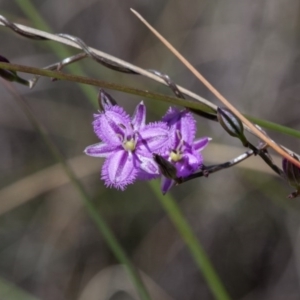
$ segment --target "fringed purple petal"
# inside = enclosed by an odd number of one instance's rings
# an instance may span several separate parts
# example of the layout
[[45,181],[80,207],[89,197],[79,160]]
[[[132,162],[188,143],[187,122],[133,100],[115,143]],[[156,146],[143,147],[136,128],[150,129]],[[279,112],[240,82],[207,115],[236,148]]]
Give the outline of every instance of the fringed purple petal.
[[108,157],[104,163],[102,170],[101,178],[105,181],[105,185],[109,187],[113,186],[118,189],[124,190],[128,184],[132,184],[135,180],[137,175],[137,171],[135,158],[129,151],[119,150],[114,153]]
[[134,113],[132,117],[132,124],[134,128],[134,130],[139,130],[145,126],[146,116],[146,108],[142,100],[137,106]]
[[192,143],[195,137],[196,131],[196,122],[194,118],[190,112],[184,111],[181,113],[181,117],[180,119],[176,124],[176,129],[180,131],[182,140],[190,144]]
[[175,182],[176,181],[167,178],[163,176],[162,175],[161,182],[161,190],[164,196],[170,189],[171,189]]
[[138,156],[140,163],[139,168],[140,166],[140,169],[153,177],[152,175],[158,176],[160,173],[158,165],[155,162],[152,157]]
[[183,140],[190,145],[193,141],[195,137],[196,131],[196,122],[194,118],[191,113],[186,110],[180,111],[175,108],[170,108],[167,112],[165,116],[163,117],[163,121],[167,123],[170,127],[172,135],[171,138],[173,147],[177,147],[181,140]]
[[122,108],[118,106],[112,106],[106,110],[105,113],[94,115],[95,119],[93,123],[94,130],[98,137],[104,142],[111,145],[120,145],[120,142],[124,135],[127,128],[130,128],[130,118],[128,114]]
[[197,152],[194,151],[193,153],[187,152],[185,152],[183,158],[179,161],[176,163],[177,175],[179,177],[185,177],[192,174],[200,168],[203,162],[203,159],[201,154]]
[[203,137],[199,139],[198,139],[193,142],[193,148],[197,151],[202,151],[208,144],[212,139],[208,137]]
[[159,174],[152,174],[148,173],[141,169],[139,169],[137,177],[138,180],[150,180],[158,178],[161,175]]
[[[116,148],[101,142],[101,143],[94,144],[87,147],[86,148],[84,151],[84,153],[90,156],[97,157],[106,157],[113,153],[116,149]],[[122,149],[121,147],[120,145],[120,149]]]
[[169,132],[168,127],[165,123],[161,122],[156,122],[158,123],[152,123],[147,125],[143,128],[141,130],[140,129],[138,142],[136,148],[137,153],[141,155],[143,154],[147,156],[152,155],[153,152],[160,153],[170,146]]
[[162,119],[162,121],[167,123],[170,126],[174,125],[180,118],[180,112],[177,108],[171,107],[170,106],[165,115]]

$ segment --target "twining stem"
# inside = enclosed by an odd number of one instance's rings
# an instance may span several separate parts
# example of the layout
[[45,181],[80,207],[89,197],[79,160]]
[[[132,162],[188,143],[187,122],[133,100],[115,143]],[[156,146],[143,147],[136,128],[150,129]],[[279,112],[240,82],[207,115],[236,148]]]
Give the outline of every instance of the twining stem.
[[[81,50],[81,47],[76,43],[64,37],[60,36],[50,33],[49,26],[44,22],[42,18],[37,17],[38,13],[32,6],[31,1],[23,0],[15,0],[23,10],[27,14],[29,19],[33,20],[36,26],[40,28],[39,30],[34,28],[10,22],[12,24],[16,26],[24,31],[33,35],[40,36],[55,42],[57,42],[60,44],[54,43],[49,43],[49,47],[51,47],[54,53],[56,53],[59,58],[64,59],[71,55],[62,44],[76,48]],[[112,61],[124,67],[132,70],[139,74],[163,84],[165,83],[160,77],[146,70],[122,60],[118,58],[106,53],[96,49],[89,47],[89,50],[94,52],[97,55]],[[190,97],[198,101],[215,110],[216,110],[216,105],[194,93],[182,87],[178,86],[181,91]],[[72,73],[82,75],[84,74],[78,64],[75,64],[68,66]],[[88,97],[90,91],[84,88],[88,87],[83,86],[82,89]],[[0,20],[0,26],[7,26]],[[0,18],[2,17],[0,14]]]
[[[149,70],[146,70],[129,63],[106,53],[90,47],[88,47],[90,51],[101,57],[109,60],[119,65],[129,69],[139,74],[163,84],[166,84],[162,78]],[[32,36],[41,37],[73,47],[80,48],[80,46],[72,41],[61,36],[19,24],[13,23],[7,20],[11,24]],[[265,128],[286,134],[300,139],[300,131],[268,121],[259,119],[248,115],[243,115],[249,120]],[[28,16],[39,27],[49,31],[49,27],[42,18],[38,17],[38,13],[27,0],[15,0]],[[183,93],[203,104],[206,107],[210,107],[215,113],[217,106],[200,96],[178,85],[177,84],[178,89]],[[70,55],[66,49],[60,45],[53,45],[51,42],[49,45],[58,56],[63,59]],[[79,65],[71,65],[69,67],[72,73],[83,74]],[[91,90],[86,86],[81,86],[84,93],[89,97]],[[0,15],[0,25],[6,26],[5,22],[3,22],[4,17]]]
[[[43,69],[20,65],[12,64],[8,64],[0,62],[0,68],[22,72],[37,75],[80,83],[88,85],[110,89],[148,98],[154,100],[161,101],[197,110],[206,113],[215,114],[215,110],[212,106],[208,106],[204,103],[197,101],[185,100],[167,95],[148,91],[117,84],[101,80],[99,80],[81,76],[73,75],[61,72]],[[295,137],[300,139],[300,132],[294,129],[272,122],[264,120],[247,115],[245,115],[248,119],[252,121],[261,127],[275,131]]]
[[184,100],[170,96],[162,94],[150,92],[146,90],[142,90],[138,89],[101,80],[76,75],[68,74],[62,72],[42,69],[20,65],[13,64],[0,62],[0,68],[2,69],[18,71],[30,74],[38,75],[63,80],[67,80],[73,82],[99,87],[111,89],[136,95],[170,103],[177,105],[182,106],[203,110],[211,113],[215,112],[211,108],[201,103],[189,100]]

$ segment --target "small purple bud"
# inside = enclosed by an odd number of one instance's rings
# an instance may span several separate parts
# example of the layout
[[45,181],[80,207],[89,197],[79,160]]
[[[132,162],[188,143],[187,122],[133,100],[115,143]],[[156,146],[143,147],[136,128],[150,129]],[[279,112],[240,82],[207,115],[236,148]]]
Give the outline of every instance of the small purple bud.
[[102,89],[99,89],[98,98],[98,104],[101,111],[105,111],[109,107],[117,105],[117,103],[113,98],[112,96],[107,93]]
[[[285,158],[283,158],[282,162],[282,166],[284,174],[286,179],[290,185],[296,188],[296,191],[291,193],[288,197],[290,199],[298,197],[300,194],[300,168],[295,165]],[[299,161],[298,157],[294,154],[293,153],[292,157]]]
[[239,138],[245,147],[249,146],[248,145],[248,141],[244,135],[244,128],[242,123],[238,117],[233,114],[230,110],[226,108],[222,108],[218,107],[217,112],[217,116],[218,120],[221,125],[229,135]]

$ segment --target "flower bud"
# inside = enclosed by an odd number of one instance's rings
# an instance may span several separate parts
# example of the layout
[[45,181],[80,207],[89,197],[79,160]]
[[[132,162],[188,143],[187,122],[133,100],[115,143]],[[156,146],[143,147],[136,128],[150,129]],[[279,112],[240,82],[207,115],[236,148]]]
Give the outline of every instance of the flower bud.
[[[287,197],[289,198],[294,198],[300,195],[300,168],[295,165],[291,162],[285,158],[283,158],[282,162],[282,166],[284,174],[286,179],[290,185],[296,188],[296,191],[292,193]],[[294,154],[293,153],[292,157],[299,161],[298,157]]]
[[217,116],[218,120],[221,125],[229,135],[239,138],[245,147],[249,146],[248,145],[248,142],[244,134],[244,128],[242,123],[238,117],[233,114],[230,110],[226,108],[222,108],[218,107],[217,110]]
[[180,182],[179,178],[177,176],[177,171],[175,166],[167,160],[165,159],[161,156],[157,154],[153,154],[154,161],[158,164],[160,171],[162,174],[164,176],[169,179],[171,179],[177,182],[178,183]]
[[[6,80],[9,81],[13,82],[14,81],[24,85],[30,86],[30,82],[22,78],[17,75],[16,71],[1,69],[0,70],[0,76]],[[4,57],[0,55],[0,62],[10,63],[9,60]]]
[[117,105],[117,102],[107,93],[102,89],[99,89],[98,98],[98,103],[101,111],[105,111],[107,109],[112,106]]

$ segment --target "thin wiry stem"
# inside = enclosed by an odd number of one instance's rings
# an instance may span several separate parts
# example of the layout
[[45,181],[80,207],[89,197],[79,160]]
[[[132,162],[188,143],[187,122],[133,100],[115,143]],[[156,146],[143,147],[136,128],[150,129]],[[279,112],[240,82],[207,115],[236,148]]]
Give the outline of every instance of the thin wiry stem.
[[[8,26],[7,24],[14,24],[18,28],[28,33],[33,34],[39,37],[43,37],[43,38],[61,43],[78,49],[83,49],[76,42],[72,41],[67,38],[40,30],[35,29],[30,27],[15,23],[11,22],[5,17],[0,15],[0,25],[5,26],[13,30],[17,33],[13,28]],[[97,55],[106,59],[114,62],[123,67],[131,70],[139,74],[149,78],[163,84],[165,84],[164,80],[149,71],[145,70],[127,62],[106,53],[98,50],[88,46],[89,51],[91,51]],[[178,86],[181,92],[211,108],[213,112],[217,110],[217,106],[207,100],[192,92],[180,86]]]
[[[183,183],[191,180],[197,178],[203,177],[207,177],[211,174],[220,171],[238,164],[250,157],[254,155],[254,151],[250,149],[250,150],[247,151],[236,157],[231,160],[227,161],[227,162],[216,165],[208,166],[203,167],[199,172],[195,173],[192,174],[184,178],[182,178],[181,183]],[[266,144],[259,148],[259,150],[263,150],[266,146]]]
[[83,50],[86,55],[92,58],[92,59],[106,67],[107,67],[116,71],[131,74],[138,74],[137,72],[127,67],[123,67],[122,65],[117,63],[112,60],[107,59],[97,54],[88,47],[83,41],[83,40],[77,37],[67,34],[58,34],[59,36],[67,39],[74,42],[75,43]]
[[191,107],[189,108],[201,109],[205,110],[207,107],[200,103],[194,101],[188,100],[184,100],[162,94],[151,92],[147,90],[142,90],[135,88],[130,87],[101,80],[80,76],[68,74],[61,72],[35,68],[31,67],[0,62],[0,68],[3,69],[18,71],[23,72],[30,74],[34,74],[62,80],[67,80],[72,82],[81,83],[88,85],[105,88],[111,89],[132,94],[149,98],[170,103],[177,105]]
[[[33,36],[36,36],[36,39],[52,40],[81,50],[81,46],[74,42],[60,36],[19,24],[11,22],[5,17],[0,15],[0,25],[5,26],[13,30],[17,33],[22,35],[20,32],[20,30],[24,32],[26,37],[27,32],[29,38],[33,38]],[[148,78],[158,82],[166,85],[165,81],[161,77],[154,74],[149,70],[145,70],[127,62],[108,54],[88,46],[89,51],[91,51],[97,55],[133,71]],[[265,128],[285,133],[294,137],[300,138],[300,132],[291,128],[279,125],[275,123],[263,120],[246,115],[248,119]],[[210,107],[212,113],[215,113],[217,109],[217,106],[209,101],[198,95],[178,85],[178,89],[184,94],[201,103],[202,103],[204,108]],[[63,47],[59,53],[66,56],[67,55]],[[205,117],[207,118],[211,118],[212,120],[216,120],[214,116],[210,114]],[[250,132],[252,132],[246,125],[245,129]],[[286,149],[290,153],[294,153],[292,150]],[[65,56],[64,60],[68,60],[70,58]],[[19,2],[23,5],[25,3]],[[84,53],[80,53],[80,55]]]
[[[64,37],[40,30],[35,29],[30,27],[15,23],[11,22],[5,17],[0,15],[0,25],[5,26],[13,30],[19,34],[21,29],[26,35],[28,32],[28,37],[35,36],[37,40],[39,39],[50,40],[54,41],[79,49],[83,50],[80,45]],[[98,50],[91,47],[87,46],[87,48],[98,56],[113,62],[123,67],[131,70],[136,73],[158,82],[166,85],[165,81],[161,77],[156,75],[150,70],[146,70],[122,60],[106,53]],[[265,128],[285,133],[290,135],[294,137],[300,138],[300,132],[291,128],[279,125],[275,123],[263,120],[246,115],[248,119]],[[203,107],[205,108],[209,107],[211,112],[215,113],[217,109],[217,106],[209,101],[198,95],[178,85],[178,89],[184,94],[197,101],[203,104],[202,108]],[[213,120],[217,120],[213,115],[209,115],[205,117]],[[58,52],[63,55],[68,56],[67,55],[63,48]],[[245,129],[250,132],[252,132],[246,125]],[[287,149],[287,152],[294,153],[293,151]],[[71,58],[66,57],[62,60],[67,60]],[[24,2],[19,2],[23,4],[24,6]],[[62,62],[60,62],[55,65],[57,65]],[[83,53],[78,54],[82,55]]]

